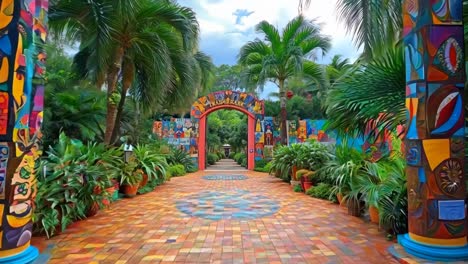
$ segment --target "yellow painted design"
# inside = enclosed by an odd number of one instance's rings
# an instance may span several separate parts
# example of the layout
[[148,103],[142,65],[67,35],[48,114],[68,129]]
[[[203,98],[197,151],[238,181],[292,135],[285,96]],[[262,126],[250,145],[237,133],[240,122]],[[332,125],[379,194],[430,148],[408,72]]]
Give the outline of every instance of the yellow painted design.
[[467,245],[467,238],[466,236],[461,238],[447,239],[432,238],[420,236],[412,233],[409,233],[410,238],[417,242],[421,243],[422,244],[432,245],[443,246],[447,246],[462,247],[466,245]]
[[432,171],[443,161],[449,158],[450,158],[450,144],[449,139],[433,139],[429,140],[423,140],[423,143],[424,151],[428,160],[430,167]]
[[12,0],[4,0],[0,1],[1,4],[0,9],[0,29],[2,29],[6,27],[11,21],[13,17],[14,3],[14,1]]
[[3,235],[3,231],[0,231],[0,248],[4,248],[2,247]]
[[[24,76],[19,78],[18,79],[19,76],[15,72],[13,80],[13,89],[12,93],[16,102],[22,102],[24,101],[22,97],[24,96],[24,86],[25,80]],[[14,66],[14,70],[16,71],[18,69],[19,65],[19,59],[24,56],[22,52],[23,50],[23,42],[21,34],[19,34],[18,39],[18,46],[17,48]]]
[[2,258],[10,256],[19,254],[24,251],[30,246],[30,242],[28,241],[25,245],[12,249],[8,250],[0,251],[0,258]]
[[[0,227],[4,226],[3,225],[3,218],[4,208],[4,204],[0,204]],[[1,240],[1,234],[0,237],[0,244],[1,242],[2,238]],[[0,247],[1,249],[1,245]]]
[[24,226],[29,222],[31,221],[32,213],[31,211],[29,214],[24,217],[19,218],[11,215],[7,215],[7,221],[9,225],[13,228],[19,228]]
[[4,57],[0,65],[0,83],[4,83],[7,82],[8,78],[9,66],[7,57]]

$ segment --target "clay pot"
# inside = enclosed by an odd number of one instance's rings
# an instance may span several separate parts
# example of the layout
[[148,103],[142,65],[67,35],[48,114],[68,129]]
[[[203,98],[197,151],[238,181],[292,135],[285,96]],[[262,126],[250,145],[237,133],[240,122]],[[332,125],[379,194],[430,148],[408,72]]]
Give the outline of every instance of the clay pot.
[[343,195],[341,193],[337,193],[336,196],[338,201],[338,205],[339,203],[341,206],[343,199]]
[[[111,194],[110,195],[110,197],[112,197],[115,191],[115,187],[113,186],[105,189],[107,193]],[[105,206],[109,206],[111,202],[109,199],[104,198],[103,201],[102,201]]]
[[92,206],[90,208],[86,214],[87,217],[91,217],[97,214],[99,210],[99,204],[96,202],[94,202]]
[[348,199],[347,204],[348,210],[348,214],[352,216],[360,217],[361,213],[361,210],[360,201],[356,199]]
[[303,183],[304,191],[306,191],[313,187],[313,182],[305,180]]
[[122,192],[124,193],[125,197],[131,198],[135,196],[136,196],[138,189],[140,185],[139,184],[133,185],[124,184],[120,187],[122,188]]
[[145,173],[143,173],[142,180],[140,183],[139,187],[141,188],[145,186],[146,186],[146,185],[148,182],[148,175]]
[[294,165],[293,167],[292,165],[292,172],[291,179],[297,181],[296,176],[297,168],[298,167]]
[[379,221],[379,212],[377,208],[373,206],[369,206],[369,211],[370,221],[373,223],[377,223],[378,225]]

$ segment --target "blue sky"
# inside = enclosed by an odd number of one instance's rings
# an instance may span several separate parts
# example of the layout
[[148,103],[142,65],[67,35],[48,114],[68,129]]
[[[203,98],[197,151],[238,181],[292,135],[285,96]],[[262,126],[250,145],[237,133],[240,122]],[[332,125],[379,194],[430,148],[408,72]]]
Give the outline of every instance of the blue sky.
[[[297,6],[299,0],[178,0],[180,4],[191,8],[196,12],[201,30],[201,38],[200,49],[212,57],[213,61],[216,65],[227,64],[232,65],[236,63],[236,57],[241,47],[246,43],[260,36],[254,30],[255,25],[264,19],[281,29],[290,20],[298,14]],[[323,33],[332,37],[332,48],[326,56],[317,58],[318,63],[327,64],[335,54],[340,54],[354,61],[358,57],[358,52],[352,41],[351,36],[347,34],[343,24],[338,21],[336,9],[336,0],[312,0],[311,6],[305,13],[306,18],[315,19],[322,24]],[[264,99],[269,92],[278,90],[274,84],[266,85],[264,93],[260,96]]]

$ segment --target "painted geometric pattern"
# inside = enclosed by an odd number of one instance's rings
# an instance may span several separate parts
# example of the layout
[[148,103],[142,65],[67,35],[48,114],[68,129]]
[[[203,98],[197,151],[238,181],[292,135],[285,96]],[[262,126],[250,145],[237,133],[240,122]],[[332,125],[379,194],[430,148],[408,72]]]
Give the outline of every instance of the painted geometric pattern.
[[462,0],[434,0],[428,1],[406,0],[404,4],[404,25],[406,64],[406,104],[408,120],[406,138],[406,153],[408,186],[409,232],[423,237],[443,239],[464,238],[467,234],[465,207],[464,146],[464,87],[465,79],[463,29],[461,23]]
[[224,181],[228,180],[229,181],[242,180],[246,180],[247,178],[247,176],[243,175],[206,175],[208,176],[203,176],[203,179],[207,180],[218,181]]
[[265,196],[252,193],[246,190],[230,190],[222,192],[214,191],[206,191],[187,196],[183,199],[176,202],[176,206],[178,210],[188,215],[212,220],[233,219],[255,219],[271,215],[275,213],[279,210],[280,206],[277,202]]

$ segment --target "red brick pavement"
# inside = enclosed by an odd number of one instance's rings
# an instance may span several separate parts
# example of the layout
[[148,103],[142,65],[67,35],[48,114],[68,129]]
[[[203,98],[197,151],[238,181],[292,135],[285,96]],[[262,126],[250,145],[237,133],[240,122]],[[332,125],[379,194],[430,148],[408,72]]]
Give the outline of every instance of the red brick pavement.
[[[49,263],[253,263],[396,263],[386,250],[392,243],[387,241],[376,225],[365,222],[361,219],[347,215],[346,209],[326,201],[311,198],[301,193],[294,193],[289,185],[271,176],[262,173],[246,172],[247,180],[207,180],[202,177],[208,173],[197,173],[174,179],[157,188],[154,192],[131,199],[124,199],[112,204],[110,209],[99,212],[97,216],[73,224],[63,233],[47,241],[42,238],[34,238],[33,243],[43,251],[48,245],[50,257]],[[212,219],[213,214],[221,219]],[[211,194],[215,199],[209,199]]]

